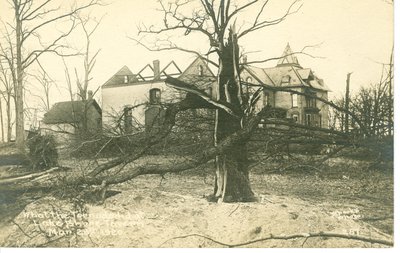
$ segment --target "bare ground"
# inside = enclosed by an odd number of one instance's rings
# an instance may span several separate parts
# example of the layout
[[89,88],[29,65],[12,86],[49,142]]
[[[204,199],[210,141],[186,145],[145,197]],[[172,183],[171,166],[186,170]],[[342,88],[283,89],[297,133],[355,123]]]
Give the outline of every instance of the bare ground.
[[[111,187],[104,203],[85,204],[78,200],[49,197],[40,198],[36,195],[19,194],[19,201],[11,204],[11,198],[4,198],[10,202],[0,202],[0,206],[2,213],[0,225],[0,245],[14,247],[24,246],[81,247],[222,247],[211,240],[197,236],[182,237],[193,234],[203,235],[224,243],[239,243],[258,239],[271,235],[310,233],[323,231],[357,235],[389,240],[393,240],[393,177],[391,172],[374,169],[366,169],[367,162],[337,158],[330,161],[330,169],[325,171],[303,170],[290,171],[280,169],[281,164],[259,164],[253,168],[251,175],[253,189],[259,197],[259,203],[210,203],[204,197],[213,192],[213,181],[212,172],[210,168],[176,174],[168,174],[164,176],[142,176],[130,181]],[[346,239],[317,237],[308,239],[274,240],[263,241],[248,245],[248,247],[382,247],[382,245]],[[163,158],[157,157],[147,157],[151,160]]]

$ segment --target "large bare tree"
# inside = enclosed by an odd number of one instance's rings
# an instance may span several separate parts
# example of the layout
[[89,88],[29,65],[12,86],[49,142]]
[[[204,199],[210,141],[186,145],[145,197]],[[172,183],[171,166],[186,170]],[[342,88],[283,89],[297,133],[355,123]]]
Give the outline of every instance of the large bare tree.
[[[292,2],[283,15],[271,19],[264,16],[269,0],[255,0],[242,3],[238,1],[224,0],[176,1],[167,3],[160,0],[159,4],[164,15],[163,23],[160,27],[143,25],[139,27],[139,34],[154,34],[158,36],[163,33],[177,32],[182,31],[186,37],[196,33],[204,35],[208,40],[210,47],[208,55],[203,55],[193,50],[184,48],[171,44],[165,47],[152,48],[156,50],[168,50],[175,49],[196,54],[214,65],[218,67],[217,82],[212,91],[213,97],[208,97],[204,94],[172,79],[166,81],[176,88],[200,95],[204,99],[210,104],[217,107],[216,111],[214,141],[217,145],[239,131],[244,129],[245,123],[255,115],[251,112],[252,102],[245,95],[242,90],[242,82],[240,78],[240,63],[239,40],[248,34],[272,25],[278,24],[297,11],[296,5],[297,1]],[[230,147],[229,151],[215,157],[216,174],[214,198],[224,201],[251,201],[255,198],[250,185],[248,166],[249,162],[246,145],[247,140],[243,139]],[[249,26],[237,30],[235,22],[239,18],[241,13],[252,9],[257,10]],[[211,54],[215,54],[218,61],[213,63],[208,57]],[[191,12],[185,12],[185,7],[191,4]]]

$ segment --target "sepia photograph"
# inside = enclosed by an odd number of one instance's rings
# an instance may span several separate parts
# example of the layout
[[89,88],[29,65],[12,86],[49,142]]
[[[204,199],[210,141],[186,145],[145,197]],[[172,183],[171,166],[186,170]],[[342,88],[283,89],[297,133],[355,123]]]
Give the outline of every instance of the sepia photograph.
[[51,0],[0,0],[0,250],[23,248],[279,248],[394,248],[395,227],[394,98],[394,0]]

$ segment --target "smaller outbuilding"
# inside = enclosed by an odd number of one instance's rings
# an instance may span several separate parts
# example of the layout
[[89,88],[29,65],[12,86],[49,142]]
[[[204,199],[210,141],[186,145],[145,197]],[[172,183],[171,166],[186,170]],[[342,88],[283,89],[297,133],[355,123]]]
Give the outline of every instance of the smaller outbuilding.
[[95,99],[89,99],[84,101],[80,100],[78,101],[67,101],[59,102],[53,105],[49,112],[45,113],[44,117],[40,125],[40,129],[42,133],[53,134],[58,141],[65,141],[69,140],[74,136],[91,135],[99,133],[102,128],[102,111]]

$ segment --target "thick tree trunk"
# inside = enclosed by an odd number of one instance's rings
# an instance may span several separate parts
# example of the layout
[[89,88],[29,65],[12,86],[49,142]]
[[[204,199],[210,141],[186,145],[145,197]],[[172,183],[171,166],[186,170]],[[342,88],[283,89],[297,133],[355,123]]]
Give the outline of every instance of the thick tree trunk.
[[[245,141],[236,144],[223,155],[217,156],[215,160],[216,170],[216,174],[214,196],[218,201],[229,202],[246,202],[255,200],[254,194],[251,189],[248,168],[248,155]],[[230,103],[233,107],[239,111],[241,106],[241,90],[239,81],[236,75],[238,71],[238,48],[234,35],[231,34],[228,44],[220,50],[219,70],[218,75],[218,84],[215,88],[217,96],[216,99]],[[228,137],[242,128],[241,120],[229,114],[225,111],[218,109],[216,114],[215,127],[215,132],[214,136],[216,145]]]
[[23,92],[23,78],[24,72],[22,64],[22,40],[21,42],[22,35],[22,31],[20,15],[20,11],[17,5],[15,9],[16,29],[16,57],[17,63],[16,67],[17,73],[17,81],[15,89],[16,123],[16,143],[18,148],[23,152],[25,151],[25,144],[24,121],[24,115]]
[[[246,202],[255,200],[254,194],[251,189],[249,178],[248,165],[248,156],[246,144],[245,142],[240,142],[231,147],[225,154],[216,157],[216,175],[214,193],[215,199],[225,202]],[[229,136],[240,129],[240,123],[237,119],[233,120],[232,117],[222,110],[217,113],[216,140],[222,140]]]

